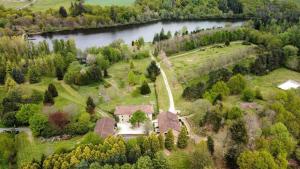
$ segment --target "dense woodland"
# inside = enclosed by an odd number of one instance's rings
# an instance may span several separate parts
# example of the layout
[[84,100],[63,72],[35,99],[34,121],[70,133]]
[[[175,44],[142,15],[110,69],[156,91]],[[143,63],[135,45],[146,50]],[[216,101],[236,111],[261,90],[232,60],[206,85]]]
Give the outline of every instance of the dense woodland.
[[[243,27],[208,30],[200,30],[192,32],[185,31],[172,35],[163,31],[155,36],[153,42],[153,53],[156,57],[162,50],[168,55],[191,50],[209,45],[222,44],[229,46],[232,41],[242,41],[244,45],[257,45],[258,55],[246,62],[239,62],[227,67],[210,69],[206,79],[185,81],[181,82],[185,88],[182,94],[182,99],[197,105],[189,111],[196,114],[192,121],[205,132],[209,125],[212,133],[216,134],[221,130],[229,130],[229,141],[223,161],[228,168],[255,169],[281,169],[292,168],[291,161],[300,162],[300,90],[274,92],[271,98],[266,99],[260,90],[247,84],[247,76],[261,76],[283,67],[300,73],[300,26],[299,21],[300,9],[293,1],[257,1],[253,2],[233,0],[208,0],[204,1],[190,0],[163,1],[159,0],[137,0],[134,6],[124,7],[115,6],[107,7],[85,5],[84,2],[74,2],[69,10],[62,7],[57,11],[50,9],[45,12],[34,13],[29,10],[17,11],[0,7],[0,27],[1,31],[0,44],[0,82],[6,93],[1,102],[1,123],[6,127],[28,126],[36,137],[49,137],[66,134],[73,136],[84,135],[81,143],[71,150],[61,148],[49,156],[34,160],[30,163],[21,166],[25,169],[53,168],[128,169],[163,169],[171,167],[162,150],[167,149],[171,152],[178,148],[183,149],[188,146],[188,138],[186,129],[182,128],[175,148],[173,132],[170,130],[165,137],[153,135],[126,140],[121,137],[109,137],[104,140],[90,132],[98,118],[94,101],[91,97],[86,98],[85,112],[70,117],[65,110],[52,110],[49,114],[42,113],[41,107],[54,105],[56,97],[60,95],[55,85],[49,84],[45,91],[23,88],[22,85],[40,83],[43,78],[51,78],[65,83],[73,87],[86,86],[96,82],[105,84],[105,79],[110,77],[109,67],[120,62],[127,62],[133,67],[132,60],[138,60],[150,57],[152,51],[141,47],[146,45],[142,37],[129,46],[118,40],[108,46],[90,48],[85,51],[78,50],[73,40],[54,40],[52,51],[46,42],[34,44],[19,36],[9,36],[25,32],[31,33],[52,31],[64,29],[86,28],[138,23],[156,20],[198,19],[209,18],[251,18]],[[214,168],[215,148],[213,139],[209,134],[206,142],[201,142],[188,155],[189,168]],[[224,100],[230,96],[234,96],[247,103],[257,103],[262,106],[254,110],[262,124],[259,136],[247,130],[246,114],[239,106],[227,107]],[[148,83],[154,83],[161,70],[152,61],[144,73],[137,72],[132,68],[128,74],[128,83],[132,85],[139,84],[142,96],[151,93]],[[12,166],[16,163],[17,148],[14,144],[14,134],[0,134],[0,157]],[[199,103],[199,99],[204,100],[208,108],[201,117],[197,115]]]
[[127,7],[115,6],[105,7],[88,5],[84,4],[84,1],[75,1],[71,6],[69,10],[62,6],[60,9],[50,9],[45,12],[33,12],[29,10],[21,10],[5,9],[4,7],[0,7],[0,30],[1,34],[6,35],[29,33],[49,32],[63,30],[70,30],[82,28],[94,28],[111,26],[129,24],[135,24],[149,22],[159,20],[180,20],[203,19],[207,19],[214,18],[218,19],[225,18],[231,18],[235,19],[240,18],[244,18],[261,17],[264,22],[269,22],[271,17],[275,17],[282,20],[286,19],[289,21],[297,21],[299,17],[299,11],[297,11],[297,4],[292,1],[278,1],[260,0],[253,2],[233,0],[206,0],[202,1],[198,0],[155,0],[151,1],[145,0],[139,0],[132,6]]

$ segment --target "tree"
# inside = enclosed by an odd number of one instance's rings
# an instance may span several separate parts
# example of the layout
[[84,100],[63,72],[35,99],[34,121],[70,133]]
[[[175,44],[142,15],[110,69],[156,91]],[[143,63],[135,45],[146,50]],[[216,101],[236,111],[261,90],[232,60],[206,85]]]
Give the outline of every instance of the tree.
[[159,152],[157,152],[152,160],[153,164],[153,168],[156,169],[169,169],[170,167],[168,164],[167,160],[164,155],[163,153]]
[[171,150],[174,148],[174,137],[172,129],[169,129],[165,137],[165,145],[166,149]]
[[85,145],[89,144],[98,145],[103,142],[103,141],[97,134],[93,132],[90,132],[85,135],[83,137],[80,143],[81,144],[87,144]]
[[5,89],[7,92],[15,88],[17,84],[14,80],[14,79],[10,77],[12,76],[7,76],[5,83]]
[[145,81],[144,81],[140,89],[140,91],[142,95],[146,95],[151,93],[151,90],[147,82]]
[[190,158],[191,168],[194,169],[205,169],[207,167],[211,167],[213,163],[209,152],[207,149],[207,146],[205,142],[200,142],[192,153],[191,152]]
[[48,90],[52,96],[53,97],[57,97],[58,95],[58,93],[56,88],[51,82],[48,86]]
[[232,107],[234,108],[230,108],[232,109],[228,111],[226,115],[226,119],[234,120],[237,119],[241,118],[243,115],[243,111],[238,107]]
[[228,151],[226,152],[225,157],[226,164],[230,169],[234,169],[238,168],[238,166],[237,162],[238,158],[243,150],[243,148],[237,145],[232,145],[234,146],[230,147]]
[[17,121],[21,124],[29,124],[29,119],[35,114],[39,112],[39,106],[34,104],[25,104],[21,106],[20,110],[16,113],[16,117]]
[[45,104],[49,104],[53,105],[54,104],[54,100],[52,94],[47,90],[46,89],[44,96],[43,104],[44,103]]
[[187,130],[185,126],[184,125],[181,129],[181,130],[178,137],[177,143],[177,147],[182,148],[182,149],[187,147],[188,143],[188,140],[189,138]]
[[225,46],[229,46],[230,45],[230,41],[228,40],[225,41]]
[[94,113],[94,111],[96,107],[96,106],[92,98],[92,97],[89,96],[86,103],[86,111],[89,113]]
[[59,12],[60,16],[65,17],[69,16],[68,15],[66,10],[62,5],[59,9]]
[[17,120],[15,116],[16,113],[14,112],[8,112],[4,114],[2,118],[2,120],[3,124],[7,127],[13,127],[17,124]]
[[151,62],[147,69],[148,75],[148,76],[153,82],[156,81],[156,77],[160,74],[160,69],[157,65],[155,61],[151,61]]
[[40,74],[37,68],[35,67],[31,67],[28,72],[29,78],[29,82],[32,84],[40,82],[41,79]]
[[164,142],[164,138],[162,134],[159,134],[158,138],[160,146],[160,149],[163,150],[164,148],[165,143]]
[[211,155],[215,154],[214,153],[214,141],[212,137],[210,136],[208,136],[207,143],[208,150],[209,150]]
[[56,127],[60,129],[63,129],[69,122],[69,118],[67,114],[63,112],[58,111],[60,112],[51,113],[49,116],[49,122],[55,126]]
[[38,114],[34,114],[29,120],[29,126],[35,136],[37,136],[41,135],[41,134],[48,126],[48,119],[45,115],[37,113]]
[[239,144],[242,143],[247,143],[248,141],[248,136],[246,127],[244,121],[240,120],[239,120],[234,123],[233,124],[230,128],[231,136],[234,141]]
[[241,154],[238,159],[238,164],[240,169],[263,169],[261,168],[268,169],[279,169],[279,167],[276,163],[272,155],[268,152],[264,150],[260,151],[246,151]]
[[25,82],[25,78],[23,72],[22,73],[21,69],[14,68],[11,73],[14,80],[19,84],[24,83]]
[[253,102],[255,98],[255,91],[252,91],[254,90],[247,88],[249,89],[246,89],[243,91],[242,100],[248,102]]
[[129,121],[130,121],[130,122],[134,127],[137,123],[138,128],[140,125],[140,123],[142,123],[146,121],[147,119],[146,113],[139,110],[132,114],[132,116]]
[[148,156],[143,156],[139,158],[136,164],[136,169],[153,169],[153,164],[151,158]]
[[227,85],[229,88],[231,93],[234,94],[238,94],[242,92],[245,88],[247,83],[245,79],[241,74],[238,74],[234,76],[230,78],[230,79],[227,84]]

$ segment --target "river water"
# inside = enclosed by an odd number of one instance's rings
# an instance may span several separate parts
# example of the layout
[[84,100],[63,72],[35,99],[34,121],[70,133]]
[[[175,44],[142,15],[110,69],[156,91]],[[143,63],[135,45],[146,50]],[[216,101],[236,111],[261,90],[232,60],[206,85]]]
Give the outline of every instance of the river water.
[[170,30],[173,36],[176,31],[180,31],[183,27],[187,28],[189,32],[199,29],[208,29],[229,26],[241,26],[245,21],[227,21],[223,20],[217,21],[210,20],[208,21],[184,21],[164,22],[160,22],[138,25],[125,26],[110,28],[88,29],[84,30],[70,31],[66,31],[54,33],[49,33],[40,35],[36,35],[30,36],[31,41],[35,43],[46,40],[49,44],[52,49],[52,40],[57,39],[74,39],[76,43],[77,48],[84,50],[87,48],[95,46],[104,46],[109,44],[116,40],[121,39],[127,44],[131,44],[132,41],[142,37],[144,38],[145,42],[152,42],[155,33],[159,33],[163,27],[166,34]]

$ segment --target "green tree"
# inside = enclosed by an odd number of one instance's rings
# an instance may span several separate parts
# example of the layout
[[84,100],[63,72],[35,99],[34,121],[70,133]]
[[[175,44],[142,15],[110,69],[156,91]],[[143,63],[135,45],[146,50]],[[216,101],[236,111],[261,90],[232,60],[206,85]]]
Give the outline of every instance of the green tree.
[[209,150],[211,155],[215,154],[214,153],[214,141],[212,137],[210,136],[208,136],[207,143],[208,150]]
[[246,89],[243,91],[242,100],[248,102],[253,102],[255,98],[255,91],[254,91],[251,89]]
[[46,104],[54,104],[54,100],[52,94],[47,90],[46,89],[44,96],[44,98],[43,103]]
[[59,12],[60,16],[65,17],[69,16],[68,15],[66,10],[62,5],[59,9]]
[[133,71],[129,71],[128,76],[128,83],[131,85],[136,85],[137,83],[137,78],[138,78]]
[[80,143],[81,144],[89,144],[98,145],[104,141],[97,135],[97,134],[93,132],[88,132],[90,133],[85,134],[82,139]]
[[142,95],[146,95],[151,93],[151,90],[147,82],[145,81],[144,81],[140,89],[140,91]]
[[93,99],[91,99],[93,98],[89,96],[86,103],[86,111],[89,113],[94,113],[94,111],[96,107],[96,106]]
[[34,114],[29,120],[29,126],[35,136],[37,136],[41,135],[41,134],[48,126],[48,119],[45,115],[37,113],[38,114]]
[[238,94],[242,92],[245,88],[247,83],[245,79],[241,74],[238,74],[234,76],[230,78],[230,79],[227,84],[229,88],[231,93],[234,94]]
[[185,126],[184,125],[181,129],[181,130],[178,137],[177,143],[177,147],[182,149],[187,147],[188,143],[188,140],[189,138],[187,130]]
[[174,138],[173,131],[170,129],[169,129],[165,137],[165,145],[166,149],[171,150],[174,148]]
[[238,159],[238,164],[240,169],[279,169],[279,167],[276,163],[272,155],[268,152],[264,150],[262,151],[246,151],[241,154]]
[[210,154],[207,148],[207,146],[205,142],[200,142],[192,153],[191,152],[190,158],[191,168],[194,169],[203,169],[207,168],[212,167],[213,163],[212,159],[211,158]]
[[232,126],[230,128],[231,136],[234,141],[239,144],[242,143],[247,143],[248,141],[248,137],[247,130],[245,124],[245,122],[241,120],[239,120],[232,124]]
[[156,77],[160,74],[160,69],[157,65],[155,61],[152,61],[148,67],[147,70],[148,76],[153,82],[156,81]]
[[13,89],[17,86],[17,83],[12,79],[14,78],[10,78],[12,77],[8,75],[7,77],[6,75],[5,85],[5,89],[7,92]]
[[160,146],[160,149],[163,150],[164,148],[165,143],[164,142],[164,137],[161,133],[160,135],[159,133],[158,138]]
[[32,67],[28,69],[30,70],[28,72],[29,78],[29,82],[32,84],[37,83],[41,81],[41,77],[39,76],[41,76],[39,71],[36,67]]
[[51,82],[48,86],[48,90],[52,96],[53,97],[57,97],[58,95],[57,88],[56,90],[55,84],[54,86]]
[[153,164],[153,168],[156,169],[169,169],[170,167],[168,163],[166,158],[165,157],[163,153],[159,152],[157,152],[152,160]]
[[133,113],[129,121],[130,121],[130,122],[134,127],[137,123],[138,128],[140,125],[140,123],[142,123],[146,121],[147,119],[146,113],[141,111],[137,111]]
[[243,112],[240,108],[235,106],[236,107],[231,108],[227,113],[226,115],[226,119],[228,119],[233,120],[238,119],[242,117],[243,117]]
[[143,156],[139,158],[136,164],[136,169],[153,169],[153,164],[151,158],[148,156]]
[[17,121],[21,124],[29,124],[29,120],[34,114],[39,113],[39,109],[40,109],[38,105],[32,104],[25,104],[21,106],[20,110],[16,113],[16,117]]

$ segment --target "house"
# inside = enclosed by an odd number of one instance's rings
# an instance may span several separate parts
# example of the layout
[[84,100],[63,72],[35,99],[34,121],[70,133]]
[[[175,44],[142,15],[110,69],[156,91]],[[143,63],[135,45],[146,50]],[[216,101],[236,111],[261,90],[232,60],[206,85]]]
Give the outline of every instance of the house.
[[133,113],[140,111],[145,112],[149,120],[152,120],[152,116],[154,112],[154,109],[152,105],[129,105],[127,106],[117,106],[115,110],[114,115],[116,115],[119,119],[119,123],[128,123]]
[[163,112],[158,115],[157,123],[155,125],[154,123],[156,130],[157,133],[166,134],[170,128],[171,130],[172,128],[173,132],[174,136],[177,137],[179,134],[181,130],[181,127],[180,122],[177,115],[173,113],[169,112]]
[[114,119],[108,117],[104,117],[99,120],[98,120],[94,129],[94,132],[103,138],[106,138],[107,137],[115,134],[115,129],[116,123]]

